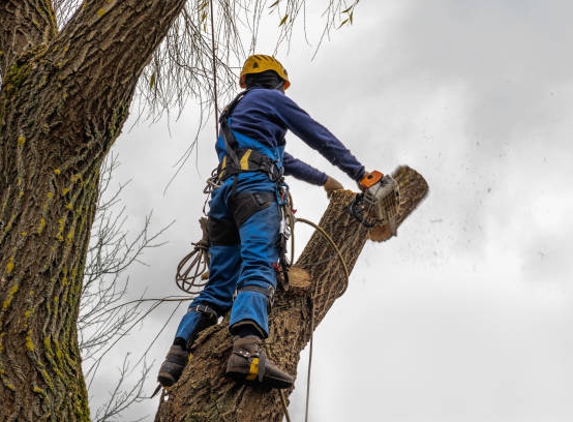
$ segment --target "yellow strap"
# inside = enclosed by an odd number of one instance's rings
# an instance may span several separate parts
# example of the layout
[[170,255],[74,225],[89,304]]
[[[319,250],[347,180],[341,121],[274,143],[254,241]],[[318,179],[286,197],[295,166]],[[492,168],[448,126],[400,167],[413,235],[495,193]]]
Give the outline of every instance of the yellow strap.
[[245,171],[249,170],[249,166],[248,161],[252,151],[253,150],[249,149],[247,150],[246,150],[240,161],[240,166],[241,170]]
[[249,374],[247,375],[245,379],[249,381],[251,381],[255,380],[258,374],[259,370],[259,359],[258,357],[254,357],[251,362],[249,370]]
[[[248,171],[253,170],[249,165],[249,161],[251,154],[253,150],[251,149],[247,149],[242,156],[239,163],[241,172],[242,171]],[[219,178],[222,178],[225,172],[225,170],[227,166],[227,155],[225,155],[222,160],[220,168],[220,171]]]

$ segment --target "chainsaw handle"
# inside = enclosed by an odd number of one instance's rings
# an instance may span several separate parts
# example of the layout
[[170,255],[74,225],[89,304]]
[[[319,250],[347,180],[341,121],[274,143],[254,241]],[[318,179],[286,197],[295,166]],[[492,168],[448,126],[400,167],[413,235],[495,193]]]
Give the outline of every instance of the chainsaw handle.
[[363,192],[381,181],[381,179],[385,176],[380,172],[376,170],[375,170],[371,172],[367,172],[362,179],[358,182],[359,187]]

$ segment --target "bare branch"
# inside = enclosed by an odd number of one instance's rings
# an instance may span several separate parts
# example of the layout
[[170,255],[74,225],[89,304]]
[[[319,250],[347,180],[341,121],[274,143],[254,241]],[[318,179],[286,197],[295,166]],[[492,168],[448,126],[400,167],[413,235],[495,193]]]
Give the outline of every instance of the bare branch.
[[[80,349],[83,357],[84,374],[88,385],[99,375],[100,362],[118,341],[123,338],[159,304],[154,304],[147,311],[142,308],[143,300],[125,301],[130,278],[123,278],[127,269],[135,262],[143,263],[142,258],[145,250],[163,245],[160,238],[171,225],[165,227],[156,232],[151,233],[151,213],[146,217],[143,227],[132,237],[126,227],[127,219],[124,208],[119,208],[121,195],[127,184],[121,184],[116,188],[112,187],[113,171],[120,165],[116,155],[111,154],[104,163],[99,184],[100,196],[87,257],[82,290],[82,300],[78,325]],[[114,390],[110,395],[110,400],[97,411],[97,420],[101,422],[111,420],[132,404],[141,399],[141,393],[148,369],[145,365],[140,378],[132,385],[128,385],[125,376],[130,365],[127,356]],[[145,358],[145,353],[135,365]]]
[[[119,376],[117,381],[112,390],[109,391],[109,400],[96,411],[94,422],[102,422],[114,420],[119,420],[112,418],[117,418],[132,405],[146,398],[143,390],[145,381],[150,371],[150,366],[144,364],[140,371],[140,375],[136,382],[132,385],[124,388],[127,382],[126,378],[138,365],[131,367],[129,363],[130,354],[125,356],[121,369],[119,367]],[[145,417],[133,420],[135,422],[146,419]]]
[[[209,11],[209,0],[194,2],[188,2],[163,43],[155,52],[153,60],[146,69],[138,87],[138,92],[148,112],[155,118],[175,107],[181,109],[191,97],[207,109],[203,116],[207,118],[214,112],[212,107],[215,97],[227,98],[234,94],[239,67],[242,63],[246,55],[256,51],[260,22],[270,14],[271,18],[276,18],[277,30],[275,54],[281,45],[289,44],[295,27],[295,23],[302,19],[306,27],[305,0],[276,1],[269,5],[266,1],[256,0],[246,0],[236,1],[224,0],[214,1],[214,29],[207,18]],[[341,0],[327,0],[323,16],[323,32],[316,47],[316,51],[330,32],[348,22],[359,0],[348,2]],[[213,91],[213,76],[216,75],[219,93]],[[215,38],[215,52],[211,50],[210,39],[213,34]],[[217,69],[213,70],[212,61],[214,57]]]

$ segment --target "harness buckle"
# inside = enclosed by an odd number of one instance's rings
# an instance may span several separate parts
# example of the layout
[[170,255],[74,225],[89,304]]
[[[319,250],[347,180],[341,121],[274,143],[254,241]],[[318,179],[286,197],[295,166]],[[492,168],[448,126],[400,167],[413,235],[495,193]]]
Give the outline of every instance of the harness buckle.
[[276,182],[280,181],[284,174],[284,168],[279,168],[276,162],[272,162],[272,163],[268,172],[269,177],[272,182]]

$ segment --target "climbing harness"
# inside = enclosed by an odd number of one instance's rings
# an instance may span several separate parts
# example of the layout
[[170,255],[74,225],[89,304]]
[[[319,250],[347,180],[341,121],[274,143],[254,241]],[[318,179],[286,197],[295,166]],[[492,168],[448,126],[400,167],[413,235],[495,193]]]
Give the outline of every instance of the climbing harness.
[[238,174],[242,172],[262,172],[268,175],[270,180],[277,183],[282,180],[283,173],[283,169],[278,167],[277,161],[265,154],[252,149],[243,149],[239,148],[236,138],[228,123],[229,118],[240,101],[250,90],[245,90],[238,94],[228,106],[222,112],[219,120],[226,153],[214,174],[216,174],[217,181],[223,181],[230,177]]
[[282,176],[282,172],[278,168],[275,161],[266,155],[255,150],[251,149],[238,149],[233,150],[239,165],[232,161],[231,154],[225,155],[217,170],[217,180],[222,181],[241,172],[250,172],[259,171],[267,174],[272,182],[276,182],[280,180]]
[[277,276],[283,288],[288,289],[288,270],[291,264],[286,255],[287,251],[286,245],[292,234],[292,227],[294,223],[291,203],[292,199],[290,195],[288,185],[284,182],[283,173],[283,168],[278,166],[278,162],[267,155],[256,150],[238,148],[238,142],[228,123],[229,118],[237,105],[249,91],[248,89],[238,94],[222,113],[219,119],[226,153],[216,170],[212,174],[215,179],[211,183],[219,183],[242,172],[261,172],[267,174],[271,182],[276,183],[276,198],[281,214],[279,240],[277,245],[279,253],[279,262],[274,265]]

